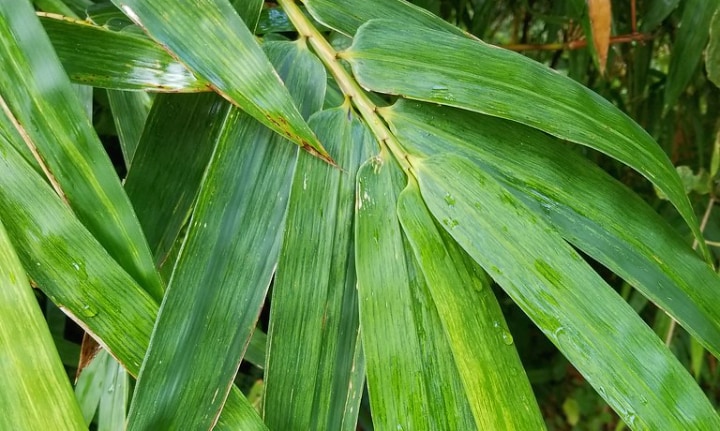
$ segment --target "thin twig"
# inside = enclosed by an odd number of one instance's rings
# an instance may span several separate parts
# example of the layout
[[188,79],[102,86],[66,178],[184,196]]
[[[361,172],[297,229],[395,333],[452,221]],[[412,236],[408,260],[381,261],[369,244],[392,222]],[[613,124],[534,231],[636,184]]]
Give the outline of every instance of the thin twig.
[[[588,42],[585,38],[564,43],[538,44],[518,44],[500,45],[502,48],[514,51],[546,51],[569,50],[575,50],[585,48]],[[610,37],[610,44],[628,43],[628,42],[652,40],[654,36],[649,34],[637,33],[622,35]]]

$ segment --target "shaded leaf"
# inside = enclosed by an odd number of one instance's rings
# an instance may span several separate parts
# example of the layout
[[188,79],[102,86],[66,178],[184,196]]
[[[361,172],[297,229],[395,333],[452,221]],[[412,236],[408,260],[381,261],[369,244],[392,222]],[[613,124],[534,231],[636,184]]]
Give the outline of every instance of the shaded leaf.
[[655,1],[645,2],[642,3],[645,7],[644,13],[640,17],[642,21],[640,28],[641,31],[646,32],[655,30],[662,22],[666,18],[676,9],[680,2],[680,0],[653,0]]
[[133,204],[157,264],[164,262],[189,215],[199,189],[201,180],[224,127],[230,104],[214,93],[184,95],[158,95],[154,103],[132,164],[127,175],[124,187]]
[[[406,25],[399,29],[389,20],[373,20],[363,26],[358,32],[350,49],[341,54],[341,58],[349,60],[356,76],[362,85],[372,90],[466,109],[516,121],[537,128],[553,135],[597,149],[632,167],[649,179],[668,196],[698,238],[702,239],[694,213],[674,168],[662,150],[642,128],[610,103],[585,87],[526,57],[473,40],[425,28]],[[458,63],[457,58],[477,58],[483,60]],[[432,41],[431,45],[418,41]],[[707,255],[706,245],[702,250]]]
[[[140,0],[112,0],[129,17],[144,29],[156,40],[168,49],[192,70],[212,83],[213,88],[262,123],[314,154],[328,161],[332,160],[303,119],[285,87],[252,34],[227,0],[198,0],[191,3],[179,2],[172,0],[158,0],[151,2]],[[186,28],[194,28],[194,38],[186,37]]]
[[680,26],[672,48],[667,79],[665,86],[664,100],[665,110],[674,106],[680,96],[687,86],[699,63],[708,40],[711,19],[720,4],[720,0],[687,0],[684,4]]
[[710,27],[710,40],[707,48],[706,59],[706,67],[709,79],[717,86],[720,87],[720,8],[714,15]]
[[152,100],[150,96],[144,92],[124,92],[108,90],[108,97],[113,116],[114,121],[125,163],[126,169],[130,166],[144,128],[145,122],[149,113]]
[[[684,368],[627,303],[595,273],[559,235],[493,179],[469,162],[456,156],[447,155],[413,162],[422,193],[430,210],[452,236],[494,279],[572,363],[630,427],[636,429],[682,429],[705,430],[720,427],[720,419],[706,397]],[[452,204],[445,198],[448,194],[453,198]]]

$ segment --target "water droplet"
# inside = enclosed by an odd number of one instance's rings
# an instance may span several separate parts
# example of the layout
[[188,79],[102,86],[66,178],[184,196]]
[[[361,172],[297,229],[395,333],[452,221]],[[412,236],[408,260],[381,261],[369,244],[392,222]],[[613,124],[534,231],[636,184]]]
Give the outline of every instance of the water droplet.
[[86,304],[82,306],[81,311],[82,316],[87,317],[92,317],[97,316],[98,312],[88,304]]
[[502,332],[502,336],[503,342],[507,345],[512,345],[514,341],[512,336],[509,332],[505,331]]
[[444,199],[449,206],[454,206],[456,202],[455,198],[449,193],[446,193]]
[[437,84],[432,86],[431,91],[431,97],[437,99],[448,101],[452,101],[456,98],[450,93],[448,86]]
[[453,229],[460,224],[459,223],[458,220],[445,218],[444,220],[443,218],[443,223],[451,229]]

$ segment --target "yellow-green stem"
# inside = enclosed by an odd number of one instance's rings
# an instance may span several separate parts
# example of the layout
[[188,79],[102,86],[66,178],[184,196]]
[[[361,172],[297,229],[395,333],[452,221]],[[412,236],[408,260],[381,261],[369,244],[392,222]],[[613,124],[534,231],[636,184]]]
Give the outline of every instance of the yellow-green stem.
[[352,103],[370,128],[381,146],[381,151],[386,148],[394,155],[398,162],[405,171],[411,171],[411,166],[405,152],[397,140],[388,129],[383,120],[377,115],[376,106],[354,79],[340,63],[336,51],[306,17],[297,5],[294,0],[278,0],[278,4],[282,7],[301,36],[307,39],[320,59],[334,77],[344,95],[350,99]]

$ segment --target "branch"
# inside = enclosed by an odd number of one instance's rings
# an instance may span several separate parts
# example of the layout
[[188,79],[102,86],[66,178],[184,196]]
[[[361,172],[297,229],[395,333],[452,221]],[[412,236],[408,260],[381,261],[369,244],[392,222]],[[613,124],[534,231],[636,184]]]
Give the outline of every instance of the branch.
[[[580,39],[564,43],[542,44],[518,44],[502,45],[499,47],[514,51],[548,51],[571,50],[581,49],[587,46],[587,39]],[[641,33],[633,33],[629,34],[611,37],[610,44],[615,44],[631,42],[652,40],[655,36]]]

